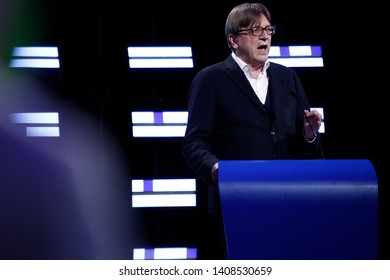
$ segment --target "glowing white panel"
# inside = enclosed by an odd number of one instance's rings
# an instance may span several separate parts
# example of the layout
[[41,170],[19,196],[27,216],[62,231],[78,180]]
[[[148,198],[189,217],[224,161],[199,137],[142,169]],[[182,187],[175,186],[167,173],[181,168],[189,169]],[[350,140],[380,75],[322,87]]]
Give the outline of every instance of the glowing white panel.
[[10,63],[10,67],[15,68],[59,68],[60,64],[58,59],[39,59],[33,58],[35,59],[12,59]]
[[132,207],[136,208],[139,207],[182,207],[189,206],[191,207],[196,206],[196,194],[155,194],[151,195],[147,194],[132,194]]
[[192,52],[191,47],[128,47],[128,56],[131,57],[148,57],[146,58],[155,57],[192,57]]
[[133,249],[133,260],[143,260],[158,259],[162,260],[167,259],[197,259],[197,248],[176,247],[178,248],[173,247],[171,248],[137,248]]
[[155,179],[153,180],[132,180],[132,192],[168,192],[189,191],[196,191],[196,179]]
[[164,123],[181,123],[186,124],[188,119],[188,112],[163,112],[163,119]]
[[132,123],[135,124],[143,124],[154,123],[154,112],[148,111],[144,111],[140,112],[132,112]]
[[185,133],[186,127],[186,125],[151,125],[149,126],[133,126],[132,130],[133,134],[133,137],[183,137]]
[[196,180],[194,179],[156,179],[158,180],[153,180],[153,191],[159,192],[164,191],[195,191],[196,189]]
[[271,58],[270,56],[269,60],[276,63],[281,64],[288,67],[322,67],[324,66],[322,58],[314,57],[310,57],[290,58]]
[[59,114],[56,112],[36,112],[32,113],[12,113],[11,116],[11,121],[14,123],[35,124],[39,123],[40,124],[58,124],[59,122]]
[[145,258],[145,249],[143,248],[137,248],[133,249],[133,259],[136,260],[144,260]]
[[324,121],[323,122],[318,132],[321,133],[325,133],[325,127],[326,125]]
[[132,191],[135,192],[143,192],[144,190],[144,180],[132,180]]
[[191,47],[185,46],[187,47],[128,47],[129,67],[132,68],[193,68],[192,51]]
[[154,251],[154,259],[187,259],[187,248],[155,248]]
[[59,137],[60,135],[59,127],[26,127],[26,133],[28,137]]
[[156,248],[158,249],[154,249],[154,258],[155,260],[178,259],[186,259],[187,257],[187,248]]
[[179,58],[165,59],[161,58],[151,59],[141,58],[143,59],[138,59],[130,58],[129,60],[129,64],[130,68],[193,68],[193,62],[191,58],[185,58],[181,59]]
[[12,54],[13,58],[10,62],[9,66],[12,68],[60,68],[60,63],[58,57],[58,47],[15,47]]
[[25,57],[58,57],[58,48],[56,47],[15,47],[12,52],[12,56]]
[[269,54],[269,57],[279,57],[281,55],[280,52],[280,47],[276,46],[271,46]]
[[289,46],[290,57],[291,56],[312,56],[312,51],[311,46]]

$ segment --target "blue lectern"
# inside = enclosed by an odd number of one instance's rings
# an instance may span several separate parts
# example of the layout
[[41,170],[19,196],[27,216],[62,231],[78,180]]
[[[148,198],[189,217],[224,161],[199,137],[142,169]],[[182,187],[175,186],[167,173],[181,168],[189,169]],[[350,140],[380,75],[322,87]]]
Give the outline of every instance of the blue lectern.
[[229,259],[240,260],[244,259],[291,260],[336,260],[377,259],[378,248],[378,184],[375,170],[368,160],[345,160],[291,160],[251,161],[219,161],[219,185],[224,223]]

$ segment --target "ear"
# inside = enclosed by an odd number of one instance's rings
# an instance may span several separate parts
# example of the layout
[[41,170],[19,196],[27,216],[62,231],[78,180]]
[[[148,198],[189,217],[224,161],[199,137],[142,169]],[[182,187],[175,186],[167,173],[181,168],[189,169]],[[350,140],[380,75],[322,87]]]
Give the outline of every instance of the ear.
[[229,37],[229,42],[232,48],[235,49],[239,46],[237,44],[236,41],[236,37],[234,35],[230,34]]

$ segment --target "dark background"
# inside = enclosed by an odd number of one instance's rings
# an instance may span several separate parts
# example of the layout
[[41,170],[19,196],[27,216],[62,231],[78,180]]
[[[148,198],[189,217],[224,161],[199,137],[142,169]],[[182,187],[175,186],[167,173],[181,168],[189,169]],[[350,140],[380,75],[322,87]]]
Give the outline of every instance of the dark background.
[[[61,140],[43,144],[63,153],[76,146],[85,162],[80,173],[91,172],[93,179],[85,179],[87,184],[98,184],[104,191],[97,200],[106,204],[97,212],[105,217],[104,222],[92,231],[102,230],[111,237],[113,231],[119,234],[123,243],[117,244],[118,250],[110,253],[76,255],[48,255],[53,258],[131,258],[132,248],[176,246],[199,247],[204,237],[196,232],[204,230],[205,192],[198,188],[198,208],[131,209],[131,179],[188,178],[194,177],[185,164],[181,154],[181,138],[132,139],[130,113],[134,110],[151,110],[155,111],[186,110],[188,88],[195,73],[207,65],[223,60],[230,54],[224,36],[224,25],[227,13],[241,1],[226,1],[214,3],[163,1],[61,1],[20,1],[20,6],[12,11],[14,17],[2,55],[4,61],[14,46],[59,46],[61,69],[49,69],[11,70],[16,74],[30,77],[49,92],[42,100],[27,91],[18,92],[24,101],[18,109],[47,109],[63,112]],[[380,71],[376,70],[377,60],[381,55],[379,48],[382,44],[380,37],[375,37],[380,27],[377,16],[382,7],[373,5],[368,12],[361,7],[351,5],[344,7],[325,1],[307,3],[296,1],[262,1],[271,11],[273,25],[277,28],[272,40],[272,45],[319,45],[323,49],[324,68],[296,68],[313,108],[323,106],[326,132],[322,137],[325,159],[369,159],[376,169],[379,185],[379,258],[390,259],[386,211],[389,194],[386,183],[388,176],[384,167],[387,146],[385,142],[386,125],[384,115],[386,108]],[[128,69],[127,46],[169,46],[173,45],[191,46],[193,51],[194,69]],[[123,173],[112,181],[110,172],[119,161]],[[118,204],[113,197],[107,202],[111,190],[119,192]],[[92,188],[83,193],[83,202],[87,201],[91,191],[97,197]],[[75,132],[85,131],[85,127],[93,130],[93,136]],[[89,161],[97,162],[92,173],[88,168]],[[115,220],[115,230],[111,228],[111,220]],[[119,210],[121,218],[114,218],[115,214]],[[104,185],[96,182],[106,182],[110,190]],[[93,221],[100,219],[95,213]],[[112,156],[112,148],[118,156]],[[92,212],[95,206],[91,206],[88,210]],[[77,165],[77,160],[70,165]]]

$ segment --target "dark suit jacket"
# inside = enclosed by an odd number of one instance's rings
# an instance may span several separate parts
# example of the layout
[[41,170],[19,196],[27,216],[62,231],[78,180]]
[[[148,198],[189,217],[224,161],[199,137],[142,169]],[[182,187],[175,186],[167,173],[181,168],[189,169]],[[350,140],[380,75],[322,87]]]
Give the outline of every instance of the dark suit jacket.
[[268,96],[270,103],[269,111],[260,101],[253,90],[245,75],[230,54],[225,61],[210,66],[198,72],[193,81],[190,88],[188,104],[188,121],[187,128],[183,142],[183,152],[185,160],[192,170],[206,182],[211,184],[211,168],[219,160],[259,160],[278,159],[311,158],[319,156],[319,139],[310,144],[303,138],[303,109],[309,109],[309,102],[296,72],[292,69],[272,62],[267,71],[269,78]]

